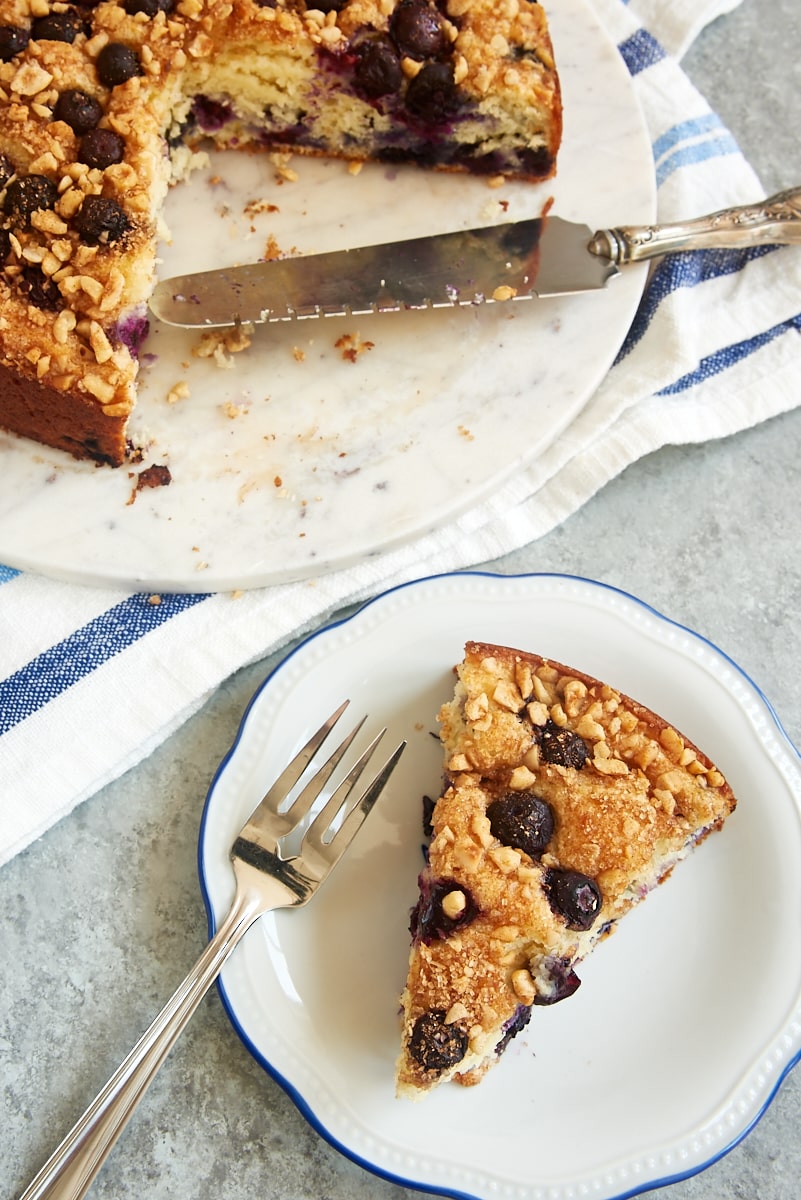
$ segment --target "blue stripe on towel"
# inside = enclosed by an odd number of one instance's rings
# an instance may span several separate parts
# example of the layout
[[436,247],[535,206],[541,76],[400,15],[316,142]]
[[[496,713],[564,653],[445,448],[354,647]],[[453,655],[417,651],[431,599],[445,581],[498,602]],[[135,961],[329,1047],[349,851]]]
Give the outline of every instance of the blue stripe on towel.
[[744,268],[749,261],[774,252],[780,247],[766,245],[743,250],[705,250],[689,251],[668,255],[658,264],[649,282],[633,322],[615,361],[619,363],[639,342],[646,333],[659,305],[666,297],[679,288],[693,287],[709,280],[738,272]]
[[677,394],[698,385],[740,362],[781,336],[793,330],[801,334],[801,313],[797,316],[747,340],[725,347],[702,360],[697,368],[659,391],[657,395],[668,395]]
[[21,573],[16,569],[0,564],[0,585],[8,582]]
[[717,114],[709,112],[701,116],[676,123],[656,140],[653,145],[653,154],[655,161],[659,161],[662,156],[679,144],[723,128],[723,123]]
[[66,638],[42,653],[0,683],[0,735],[21,722],[111,658],[177,614],[208,598],[206,594],[164,594],[158,604],[151,603],[146,595],[135,594],[95,618]]
[[623,42],[619,44],[618,48],[631,75],[635,75],[666,57],[665,51],[656,39],[646,29],[640,29]]
[[679,149],[658,164],[656,171],[656,180],[658,188],[672,174],[678,169],[707,161],[713,158],[740,153],[740,149],[734,138],[727,132],[720,136],[692,143]]

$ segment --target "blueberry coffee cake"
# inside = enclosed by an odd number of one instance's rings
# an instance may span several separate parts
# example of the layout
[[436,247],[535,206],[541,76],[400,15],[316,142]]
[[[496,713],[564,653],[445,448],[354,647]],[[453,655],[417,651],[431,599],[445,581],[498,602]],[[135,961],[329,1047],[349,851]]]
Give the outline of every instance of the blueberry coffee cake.
[[668,875],[677,862],[731,814],[736,802],[722,774],[696,746],[663,719],[610,686],[562,664],[509,648],[470,642],[466,647],[453,697],[438,713],[445,756],[445,786],[429,817],[430,844],[411,921],[412,946],[403,1006],[402,1046],[397,1067],[397,1094],[417,1100],[442,1081],[476,1084],[530,1018],[533,1006],[560,1002],[580,987],[576,967],[627,911]]
[[553,174],[561,133],[560,93],[545,12],[530,0],[240,0],[0,0],[0,426],[84,458],[120,465],[126,455],[126,425],[135,399],[138,351],[147,330],[146,303],[153,285],[159,213],[169,184],[186,173],[192,146],[209,137],[218,145],[325,154],[353,160],[410,161],[428,167],[538,180]]

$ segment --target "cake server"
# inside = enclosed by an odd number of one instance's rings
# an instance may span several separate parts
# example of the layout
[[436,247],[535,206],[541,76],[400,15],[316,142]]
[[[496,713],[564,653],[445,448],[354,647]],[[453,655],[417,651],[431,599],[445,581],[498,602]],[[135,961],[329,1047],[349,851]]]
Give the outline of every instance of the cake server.
[[202,328],[425,308],[436,308],[571,294],[601,289],[628,263],[643,262],[675,251],[752,247],[767,244],[801,243],[801,188],[792,188],[756,204],[729,208],[687,222],[619,227],[599,230],[550,216],[339,251],[249,264],[167,279],[157,285],[149,304],[154,315],[168,324]]

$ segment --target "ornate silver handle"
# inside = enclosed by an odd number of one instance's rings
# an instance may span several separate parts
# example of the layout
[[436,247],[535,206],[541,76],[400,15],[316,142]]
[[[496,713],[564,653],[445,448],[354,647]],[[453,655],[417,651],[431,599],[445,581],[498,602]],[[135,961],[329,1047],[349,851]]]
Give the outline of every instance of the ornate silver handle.
[[796,187],[781,192],[757,204],[728,208],[691,221],[649,226],[625,226],[596,232],[588,247],[596,255],[609,259],[618,265],[655,258],[671,252],[712,248],[747,248],[764,244],[801,244],[801,188]]

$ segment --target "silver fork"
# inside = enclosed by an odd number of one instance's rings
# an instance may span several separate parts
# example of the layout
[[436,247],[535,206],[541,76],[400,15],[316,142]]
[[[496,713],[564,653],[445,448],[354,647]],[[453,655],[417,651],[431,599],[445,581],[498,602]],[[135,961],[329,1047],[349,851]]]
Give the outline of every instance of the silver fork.
[[234,842],[230,855],[237,887],[231,908],[200,958],[137,1044],[18,1200],[78,1200],[83,1197],[171,1048],[241,938],[261,914],[275,909],[301,907],[312,897],[344,853],[383,790],[406,744],[402,742],[356,797],[352,798],[357,782],[386,730],[381,730],[333,792],[303,834],[298,855],[283,856],[280,841],[300,826],[364,723],[363,718],[316,771],[291,803],[285,803],[347,706],[345,700],[291,760],[248,819]]

